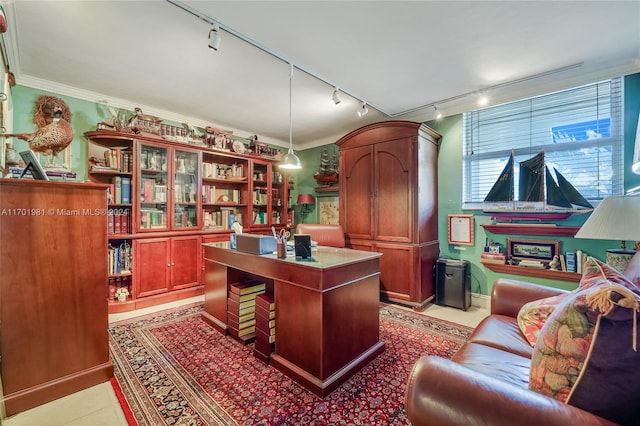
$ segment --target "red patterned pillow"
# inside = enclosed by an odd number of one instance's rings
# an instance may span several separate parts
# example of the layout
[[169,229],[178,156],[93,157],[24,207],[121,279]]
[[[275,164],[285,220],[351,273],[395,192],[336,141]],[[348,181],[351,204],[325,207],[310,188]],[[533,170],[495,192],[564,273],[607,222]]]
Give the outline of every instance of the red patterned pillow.
[[560,303],[549,317],[541,331],[533,352],[529,388],[540,393],[622,424],[640,424],[640,411],[637,405],[637,400],[640,393],[640,354],[636,349],[637,313],[640,309],[640,296],[627,288],[601,278],[599,282],[574,292]]

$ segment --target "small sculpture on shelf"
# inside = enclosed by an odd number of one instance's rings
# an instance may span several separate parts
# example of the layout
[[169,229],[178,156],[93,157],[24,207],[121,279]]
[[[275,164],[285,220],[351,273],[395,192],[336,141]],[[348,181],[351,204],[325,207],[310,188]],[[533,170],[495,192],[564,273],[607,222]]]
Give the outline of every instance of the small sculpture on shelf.
[[130,293],[127,287],[121,287],[116,290],[115,295],[116,299],[121,302],[127,301],[126,300]]

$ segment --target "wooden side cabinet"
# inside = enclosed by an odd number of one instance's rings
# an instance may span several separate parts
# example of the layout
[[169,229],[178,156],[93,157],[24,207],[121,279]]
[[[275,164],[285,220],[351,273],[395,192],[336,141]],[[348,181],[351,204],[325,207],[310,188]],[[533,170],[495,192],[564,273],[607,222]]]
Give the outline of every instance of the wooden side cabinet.
[[0,337],[1,375],[6,416],[12,415],[89,387],[109,380],[113,375],[113,367],[109,355],[107,301],[107,208],[106,185],[69,182],[51,182],[11,179],[0,179],[0,315]]
[[134,240],[133,245],[135,256],[134,260],[137,267],[135,271],[135,297],[140,298],[162,294],[172,291],[200,285],[201,261],[201,236],[195,235],[173,237],[140,239]]
[[434,297],[432,270],[439,253],[437,206],[437,152],[440,135],[423,124],[406,121],[386,121],[365,126],[346,135],[336,142],[340,151],[340,222],[345,231],[349,247],[383,253],[380,263],[380,286],[382,297],[416,307],[422,306]]

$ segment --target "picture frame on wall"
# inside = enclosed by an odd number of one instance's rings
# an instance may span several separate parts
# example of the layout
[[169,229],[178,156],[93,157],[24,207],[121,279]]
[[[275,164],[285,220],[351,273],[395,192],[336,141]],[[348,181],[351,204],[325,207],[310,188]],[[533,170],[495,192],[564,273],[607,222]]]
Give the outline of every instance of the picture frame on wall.
[[460,214],[458,215],[448,215],[448,244],[469,245],[474,245],[473,215],[468,215]]
[[323,196],[317,195],[317,201],[318,223],[323,224],[339,224],[339,200],[337,196]]

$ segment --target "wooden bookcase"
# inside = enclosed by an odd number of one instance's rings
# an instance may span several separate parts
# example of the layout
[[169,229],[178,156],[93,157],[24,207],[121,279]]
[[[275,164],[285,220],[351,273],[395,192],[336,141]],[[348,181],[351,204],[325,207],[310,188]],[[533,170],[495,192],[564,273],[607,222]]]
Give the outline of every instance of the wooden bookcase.
[[[103,156],[105,151],[129,154],[130,167],[125,171],[88,171],[91,181],[112,185],[116,177],[130,178],[130,203],[123,204],[111,202],[109,208],[128,215],[127,232],[116,233],[114,228],[108,236],[110,247],[121,253],[129,249],[130,269],[110,270],[109,313],[128,311],[202,294],[202,242],[229,240],[233,220],[240,222],[245,232],[271,233],[271,226],[286,227],[289,195],[288,177],[277,170],[274,160],[253,154],[243,154],[184,143],[168,141],[151,134],[134,134],[100,130],[85,133],[95,157]],[[126,287],[130,293],[125,301],[119,301],[114,298],[115,289]]]
[[107,303],[105,299],[107,288],[107,264],[103,261],[107,256],[107,217],[106,186],[80,182],[54,182],[12,179],[0,179],[0,241],[0,269],[2,273],[0,284],[0,363],[5,410],[9,416],[109,380],[114,373],[109,354]]

